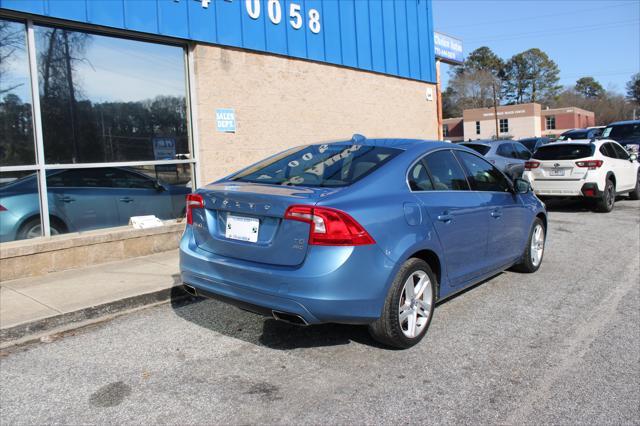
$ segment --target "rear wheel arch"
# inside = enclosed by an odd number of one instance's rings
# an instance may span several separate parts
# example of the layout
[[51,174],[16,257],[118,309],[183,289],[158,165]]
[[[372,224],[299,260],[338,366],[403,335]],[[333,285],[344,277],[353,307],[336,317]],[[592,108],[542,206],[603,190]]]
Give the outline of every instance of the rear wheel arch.
[[611,171],[609,171],[606,176],[606,178],[605,182],[609,180],[611,180],[613,183],[615,187],[616,185],[616,181],[615,174]]
[[430,267],[433,272],[436,276],[437,281],[436,292],[436,298],[440,297],[439,296],[439,292],[442,280],[442,265],[439,256],[432,250],[428,249],[424,249],[414,253],[407,258],[417,258],[422,260],[426,262]]

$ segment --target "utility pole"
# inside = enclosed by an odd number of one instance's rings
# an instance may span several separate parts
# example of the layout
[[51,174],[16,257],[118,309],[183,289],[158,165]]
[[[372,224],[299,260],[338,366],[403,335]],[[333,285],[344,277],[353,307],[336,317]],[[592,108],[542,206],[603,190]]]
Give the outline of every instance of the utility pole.
[[493,97],[494,114],[495,124],[496,140],[499,139],[499,123],[498,119],[497,100],[496,86],[495,77],[492,81]]

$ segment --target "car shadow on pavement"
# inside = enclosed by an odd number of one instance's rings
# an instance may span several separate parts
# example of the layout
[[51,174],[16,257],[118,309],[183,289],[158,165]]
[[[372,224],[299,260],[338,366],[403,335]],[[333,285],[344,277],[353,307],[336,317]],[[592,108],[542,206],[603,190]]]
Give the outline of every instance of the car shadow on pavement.
[[181,286],[175,286],[172,292],[171,304],[176,315],[185,320],[206,329],[253,344],[279,350],[289,350],[307,348],[346,345],[354,342],[378,348],[392,349],[381,345],[372,339],[369,334],[366,326],[358,325],[334,324],[324,324],[308,326],[299,326],[280,321],[244,310],[216,300],[188,295]]
[[[546,199],[545,201],[546,209],[550,212],[564,212],[568,213],[587,212],[596,212],[594,202],[590,202],[582,199],[561,198],[559,199]],[[616,204],[614,209],[621,208],[625,208],[629,200],[628,197],[622,196],[618,196],[616,199]]]

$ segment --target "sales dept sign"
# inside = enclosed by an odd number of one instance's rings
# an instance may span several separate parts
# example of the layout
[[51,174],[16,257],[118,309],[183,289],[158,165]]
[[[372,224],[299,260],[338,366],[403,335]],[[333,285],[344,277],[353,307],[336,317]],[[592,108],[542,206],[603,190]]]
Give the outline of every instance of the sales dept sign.
[[234,133],[236,130],[235,109],[216,109],[216,125],[217,131],[222,132],[227,132]]

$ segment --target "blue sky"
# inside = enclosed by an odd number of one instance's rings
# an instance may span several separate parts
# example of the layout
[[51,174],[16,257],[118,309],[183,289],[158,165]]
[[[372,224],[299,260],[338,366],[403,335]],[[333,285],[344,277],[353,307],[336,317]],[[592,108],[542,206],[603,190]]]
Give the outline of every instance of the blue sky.
[[[560,67],[560,84],[571,85],[581,76],[592,76],[607,89],[623,93],[631,75],[640,71],[640,0],[492,0],[433,0],[434,16],[434,26],[436,30],[462,39],[466,54],[485,44],[505,60],[514,54],[535,47],[543,49]],[[442,65],[442,81],[446,89],[449,66]]]

